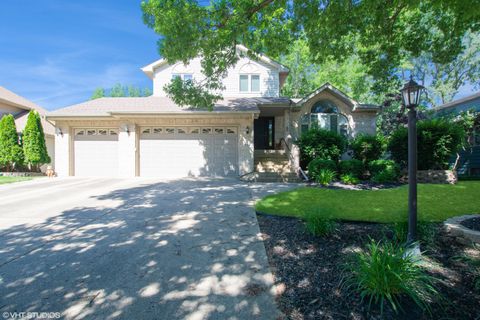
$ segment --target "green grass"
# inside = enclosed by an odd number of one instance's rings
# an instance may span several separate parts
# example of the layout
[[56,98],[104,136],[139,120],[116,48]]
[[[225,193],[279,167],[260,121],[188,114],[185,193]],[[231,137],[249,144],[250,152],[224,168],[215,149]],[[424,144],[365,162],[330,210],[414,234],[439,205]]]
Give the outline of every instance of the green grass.
[[[345,220],[375,222],[387,223],[405,221],[407,216],[408,186],[404,185],[396,188],[371,191],[367,190],[344,190],[308,187],[304,187],[290,191],[268,196],[256,203],[256,210],[260,212],[274,215],[298,217],[303,219],[312,213],[318,214],[327,218]],[[455,185],[425,184],[418,184],[418,207],[419,221],[442,221],[453,216],[476,213],[480,213],[480,181],[462,181]]]
[[16,182],[32,180],[34,178],[32,177],[20,177],[4,176],[0,176],[0,185],[3,184],[11,183]]

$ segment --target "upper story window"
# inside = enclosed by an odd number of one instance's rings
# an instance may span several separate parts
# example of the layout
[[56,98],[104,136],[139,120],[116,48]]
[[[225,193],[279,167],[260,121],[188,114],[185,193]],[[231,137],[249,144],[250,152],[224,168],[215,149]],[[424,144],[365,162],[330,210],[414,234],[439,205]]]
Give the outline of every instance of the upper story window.
[[183,81],[192,80],[193,80],[193,75],[191,74],[185,74],[175,73],[177,74],[172,74],[172,80],[176,78],[179,78],[183,80]]
[[242,92],[248,93],[249,92],[260,92],[260,75],[256,74],[242,74],[240,75],[239,84],[239,91]]
[[302,132],[306,131],[313,128],[317,128],[336,132],[344,136],[348,136],[348,120],[345,115],[341,114],[337,106],[332,102],[328,100],[322,100],[315,103],[312,107],[310,113],[303,116],[301,120],[301,128]]
[[480,146],[480,125],[476,125],[474,128],[473,135],[473,145],[476,146]]

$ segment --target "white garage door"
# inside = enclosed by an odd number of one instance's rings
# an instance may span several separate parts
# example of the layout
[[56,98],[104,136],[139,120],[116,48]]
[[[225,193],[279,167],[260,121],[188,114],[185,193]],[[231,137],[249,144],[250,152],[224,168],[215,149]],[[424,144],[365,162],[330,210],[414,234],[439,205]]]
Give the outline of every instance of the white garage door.
[[74,144],[74,172],[75,176],[96,176],[113,177],[118,176],[118,129],[75,129]]
[[164,178],[195,176],[221,176],[236,175],[238,171],[237,142],[237,127],[146,127],[141,129],[140,142],[140,175],[144,177],[166,177]]

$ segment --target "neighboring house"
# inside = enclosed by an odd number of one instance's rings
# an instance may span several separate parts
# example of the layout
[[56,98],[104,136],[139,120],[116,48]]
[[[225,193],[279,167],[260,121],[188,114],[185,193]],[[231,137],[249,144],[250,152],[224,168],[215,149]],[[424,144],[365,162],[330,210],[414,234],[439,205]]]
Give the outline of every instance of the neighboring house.
[[[460,157],[458,165],[457,171],[460,176],[480,176],[480,124],[478,119],[474,128],[473,133],[469,140],[472,146],[459,152]],[[436,117],[446,117],[459,115],[462,112],[472,110],[480,113],[480,92],[455,101],[445,104],[434,109]]]
[[254,61],[245,56],[247,49],[238,45],[239,62],[229,71],[224,83],[223,100],[217,102],[212,111],[180,107],[167,97],[162,87],[174,77],[197,80],[202,78],[200,59],[194,59],[187,65],[180,63],[169,65],[166,60],[161,59],[143,68],[143,72],[153,80],[153,95],[149,97],[131,98],[99,98],[52,112],[47,116],[57,126],[56,143],[56,170],[59,176],[112,176],[133,177],[232,176],[244,175],[259,169],[258,158],[265,154],[285,158],[292,170],[298,168],[298,150],[294,144],[301,131],[316,126],[333,130],[351,137],[361,132],[374,134],[377,107],[358,103],[327,83],[301,100],[280,97],[280,90],[288,74],[287,68],[263,55]]
[[[26,99],[1,86],[0,87],[0,118],[7,114],[11,114],[14,116],[17,130],[19,134],[24,130],[30,110],[36,110],[41,116],[41,121],[45,136],[47,151],[52,161],[51,165],[54,165],[55,153],[55,129],[53,125],[47,121],[45,117],[47,113],[45,109]],[[46,170],[46,165],[41,167],[42,171]]]

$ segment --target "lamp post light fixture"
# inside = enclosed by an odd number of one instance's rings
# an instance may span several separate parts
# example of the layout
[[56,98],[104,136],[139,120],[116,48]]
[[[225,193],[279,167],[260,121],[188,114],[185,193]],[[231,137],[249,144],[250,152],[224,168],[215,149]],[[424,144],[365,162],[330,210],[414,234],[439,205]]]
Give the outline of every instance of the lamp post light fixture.
[[411,78],[409,82],[407,82],[401,90],[403,104],[408,110],[408,182],[409,186],[408,207],[409,214],[408,217],[408,226],[407,245],[411,245],[416,241],[417,225],[417,130],[416,126],[417,112],[416,108],[419,103],[421,94],[422,94],[425,88],[417,83]]

